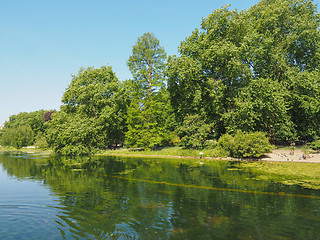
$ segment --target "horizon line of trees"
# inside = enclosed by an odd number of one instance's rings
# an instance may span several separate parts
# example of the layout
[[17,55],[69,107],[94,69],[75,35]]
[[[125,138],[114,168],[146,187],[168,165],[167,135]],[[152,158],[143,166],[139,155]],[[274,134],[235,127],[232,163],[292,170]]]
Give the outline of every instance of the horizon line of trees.
[[[203,19],[200,28],[195,30],[179,45],[179,55],[168,56],[153,33],[146,33],[139,37],[132,49],[132,54],[126,63],[133,76],[131,80],[119,81],[111,66],[81,68],[77,74],[72,76],[71,82],[64,94],[60,111],[46,113],[42,110],[28,114],[22,113],[10,117],[9,121],[4,124],[1,140],[1,145],[15,145],[19,147],[35,143],[52,148],[55,152],[63,154],[86,154],[124,144],[129,147],[150,149],[161,146],[182,145],[187,148],[205,148],[209,139],[218,139],[225,134],[261,132],[274,144],[288,144],[294,141],[314,141],[320,136],[320,75],[319,71],[320,55],[320,34],[319,29],[320,17],[316,7],[311,0],[263,0],[244,11],[230,10],[228,5],[213,11],[208,17]],[[46,119],[40,117],[47,113]],[[23,136],[31,136],[23,140]]]

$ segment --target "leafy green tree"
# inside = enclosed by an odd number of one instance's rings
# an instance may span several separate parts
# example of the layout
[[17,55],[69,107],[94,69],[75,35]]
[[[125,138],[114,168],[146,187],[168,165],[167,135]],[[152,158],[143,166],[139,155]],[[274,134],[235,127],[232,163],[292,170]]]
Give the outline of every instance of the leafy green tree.
[[120,84],[115,74],[110,66],[102,66],[96,69],[92,67],[84,68],[80,69],[77,75],[73,75],[72,79],[70,84],[66,90],[62,98],[62,110],[68,113],[78,113],[88,117],[92,117],[99,118],[106,106],[113,106],[113,101],[115,101],[118,95],[118,91],[120,87]]
[[65,155],[85,155],[91,153],[95,151],[98,144],[97,136],[99,136],[99,132],[97,130],[96,125],[93,118],[84,117],[79,114],[72,113],[67,114],[66,112],[61,111],[53,114],[53,118],[50,123],[50,125],[46,132],[46,140],[51,148],[56,152]]
[[310,147],[311,149],[319,151],[320,149],[320,140],[317,140],[313,142],[310,144]]
[[204,148],[209,137],[212,132],[213,124],[206,124],[204,120],[198,115],[189,115],[187,116],[186,116],[182,126],[178,129],[178,134],[181,139],[181,143],[185,148],[189,148],[202,149]]
[[161,145],[168,144],[172,135],[169,129],[172,124],[167,121],[172,119],[172,113],[171,106],[167,91],[164,87],[165,80],[164,75],[166,56],[164,49],[159,44],[159,40],[151,33],[146,33],[139,37],[132,49],[132,54],[129,58],[127,64],[133,76],[132,85],[132,97],[133,99],[128,110],[128,116],[127,120],[128,130],[126,133],[126,144],[130,147],[138,147],[151,148],[155,145]]
[[[181,124],[186,114],[198,114],[211,121],[215,122],[215,129],[219,135],[235,128],[239,128],[245,131],[266,131],[276,139],[281,140],[290,138],[295,135],[299,138],[311,138],[318,134],[317,127],[319,112],[317,96],[319,87],[318,74],[320,55],[319,15],[316,7],[311,1],[303,0],[262,0],[251,8],[240,12],[236,10],[232,11],[227,6],[216,10],[202,21],[200,29],[196,29],[189,37],[182,42],[179,48],[180,55],[170,57],[168,64],[168,88],[177,121]],[[259,94],[252,86],[261,86],[267,91],[273,91],[272,83],[279,88],[268,97],[268,93]],[[270,106],[258,107],[259,102],[264,103],[267,97]],[[272,101],[271,96],[280,97],[278,101]],[[271,116],[274,109],[279,115]],[[237,121],[226,121],[235,117]],[[288,91],[279,91],[280,87]]]
[[128,58],[127,64],[133,76],[133,80],[135,87],[135,92],[138,97],[141,98],[151,97],[153,92],[157,90],[163,86],[164,80],[164,71],[166,58],[166,54],[164,50],[160,45],[158,40],[153,33],[145,33],[140,37],[139,37],[136,43],[132,49],[132,55]]
[[43,117],[46,110],[39,110],[41,111],[36,111],[28,113],[26,112],[22,112],[18,114],[10,116],[8,121],[5,122],[3,131],[2,132],[2,139],[1,141],[3,145],[17,147],[15,148],[20,148],[26,146],[33,145],[37,135],[44,133],[45,129],[45,121]]
[[251,77],[251,72],[250,68],[243,60],[243,53],[245,50],[241,43],[245,37],[246,31],[246,22],[237,11],[231,11],[226,7],[215,11],[201,22],[201,29],[197,29],[186,39],[181,44],[179,48],[180,56],[174,56],[169,59],[168,74],[168,88],[170,92],[172,105],[178,120],[182,124],[184,117],[188,114],[198,114],[206,118],[211,122],[215,122],[216,129],[220,134],[225,131],[221,118],[224,112],[233,107],[233,99],[241,88],[247,84]]
[[286,73],[293,68],[299,71],[312,70],[319,67],[319,52],[320,54],[319,43],[320,38],[319,31],[319,25],[320,17],[315,6],[311,0],[262,0],[245,12],[245,16],[250,24],[249,35],[243,42],[247,48],[245,56],[247,63],[251,66],[254,77],[260,77],[276,79],[280,81],[286,81],[288,77]]
[[28,125],[21,125],[23,126],[19,126],[16,128],[10,128],[6,129],[2,135],[1,140],[1,145],[8,146],[12,146],[19,149],[23,147],[32,145],[34,141],[34,133],[30,126]]
[[298,136],[303,139],[310,140],[315,139],[320,136],[320,121],[319,123],[320,115],[320,73],[317,71],[303,71],[305,72],[296,73],[294,72],[290,73],[290,80],[286,84],[286,88],[289,92],[286,99],[289,107],[288,115],[291,116],[291,119],[295,126],[296,131]]
[[97,69],[90,67],[86,69],[80,69],[78,75],[74,75],[70,84],[63,96],[62,100],[61,113],[52,113],[52,120],[48,123],[47,140],[49,144],[57,152],[69,155],[82,154],[87,154],[93,152],[97,149],[103,149],[120,143],[124,140],[124,136],[127,107],[129,103],[129,95],[128,90],[123,84],[119,82],[111,67],[103,66]]
[[175,123],[174,116],[172,110],[168,93],[164,88],[155,95],[153,97],[152,101],[144,101],[147,105],[141,105],[141,101],[137,100],[132,101],[128,109],[128,113],[127,124],[128,130],[126,133],[126,144],[130,147],[141,147],[145,148],[150,149],[156,146],[167,146],[173,144],[172,140],[175,136],[174,129],[175,131]]
[[35,146],[40,149],[45,150],[49,149],[49,145],[46,139],[45,133],[39,132],[36,136],[35,138],[34,145]]
[[35,111],[27,113],[28,112],[22,112],[18,114],[10,116],[8,121],[4,123],[4,129],[14,128],[18,128],[20,126],[30,126],[35,135],[39,132],[44,132],[45,128],[44,123],[45,122],[43,117],[45,112],[47,112],[44,110],[38,110],[40,111]]
[[286,98],[289,93],[280,82],[269,79],[263,79],[259,78],[253,80],[245,87],[241,90],[235,100],[235,108],[226,113],[224,116],[226,120],[226,128],[229,133],[239,130],[246,132],[262,131],[268,133],[268,137],[274,142],[276,140],[289,140],[295,138],[295,132],[294,125],[288,114],[289,105],[286,102]]

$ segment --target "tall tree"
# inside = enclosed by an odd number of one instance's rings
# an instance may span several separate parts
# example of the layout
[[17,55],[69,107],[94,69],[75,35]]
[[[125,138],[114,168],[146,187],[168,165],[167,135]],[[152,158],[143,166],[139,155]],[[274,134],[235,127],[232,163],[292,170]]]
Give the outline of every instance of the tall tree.
[[169,133],[167,120],[171,118],[172,112],[169,97],[165,88],[165,79],[164,75],[166,56],[164,49],[160,46],[159,41],[152,33],[146,33],[139,37],[132,49],[132,54],[129,58],[127,64],[133,76],[132,84],[133,86],[132,102],[128,110],[128,120],[127,118],[128,130],[126,133],[126,144],[131,147],[138,147],[151,148],[155,145],[168,143]]
[[151,97],[153,92],[157,89],[163,85],[164,79],[164,70],[166,58],[166,54],[164,50],[160,45],[158,40],[153,33],[145,33],[140,37],[139,37],[136,43],[132,49],[132,55],[128,58],[127,64],[133,76],[133,81],[135,84],[136,89],[136,93],[138,93],[138,97],[142,98]]

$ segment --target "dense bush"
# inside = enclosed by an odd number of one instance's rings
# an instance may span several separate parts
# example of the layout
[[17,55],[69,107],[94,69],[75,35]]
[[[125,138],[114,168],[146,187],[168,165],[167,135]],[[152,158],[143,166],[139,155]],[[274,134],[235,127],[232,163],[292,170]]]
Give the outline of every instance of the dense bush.
[[46,132],[46,140],[50,147],[57,153],[64,155],[85,155],[94,151],[95,147],[101,143],[103,144],[102,140],[100,141],[99,129],[91,118],[86,118],[80,115],[76,114],[68,114],[64,112],[60,111],[53,114],[52,119],[48,128]]
[[320,150],[320,140],[317,140],[315,141],[310,144],[310,148],[314,150]]
[[234,137],[228,134],[222,135],[218,141],[218,148],[223,152],[228,155],[232,157],[241,158],[252,157],[254,158],[259,157],[265,153],[270,151],[272,147],[264,133],[260,132],[256,132],[248,133],[238,132]]
[[7,146],[11,146],[17,148],[21,148],[27,146],[33,145],[38,135],[43,135],[45,128],[45,121],[43,117],[46,110],[38,110],[40,111],[29,112],[31,113],[24,112],[18,113],[20,114],[10,116],[9,121],[4,122],[4,127],[2,131],[1,141],[1,145]]
[[223,134],[219,139],[217,145],[218,148],[221,153],[221,155],[228,156],[232,156],[233,150],[234,152],[235,145],[233,136],[232,136],[229,134]]
[[205,148],[208,149],[215,149],[217,146],[217,140],[213,139],[209,139],[211,140],[207,140],[205,146],[206,144]]
[[45,149],[49,149],[49,147],[48,142],[47,142],[44,134],[40,132],[39,132],[35,138],[34,146],[35,146],[40,149],[47,150]]
[[182,125],[178,130],[178,134],[181,139],[181,143],[184,148],[187,148],[202,149],[205,147],[210,134],[211,132],[212,134],[212,124],[206,124],[204,120],[202,119],[200,115],[189,115],[185,117],[185,118]]
[[143,104],[138,100],[132,101],[128,108],[127,123],[127,130],[125,134],[125,141],[127,146],[131,148],[137,148],[152,149],[156,146],[170,146],[178,141],[177,137],[174,132],[175,123],[169,99],[168,93],[164,88],[156,93],[154,93],[151,101],[144,100]]
[[1,145],[6,146],[12,146],[19,149],[25,146],[28,146],[33,144],[34,137],[34,133],[31,128],[30,126],[20,126],[16,128],[9,128],[4,131],[1,138]]

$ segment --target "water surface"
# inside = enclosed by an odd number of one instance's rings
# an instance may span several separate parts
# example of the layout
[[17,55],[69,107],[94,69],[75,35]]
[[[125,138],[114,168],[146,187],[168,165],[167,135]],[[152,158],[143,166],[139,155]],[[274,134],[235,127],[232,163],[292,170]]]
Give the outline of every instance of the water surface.
[[308,190],[296,185],[288,186],[271,182],[254,180],[254,173],[239,170],[239,162],[211,162],[202,164],[196,160],[110,157],[87,157],[81,158],[51,157],[31,154],[15,153],[0,153],[0,239],[205,239],[318,239],[318,230],[320,226],[320,190]]

